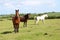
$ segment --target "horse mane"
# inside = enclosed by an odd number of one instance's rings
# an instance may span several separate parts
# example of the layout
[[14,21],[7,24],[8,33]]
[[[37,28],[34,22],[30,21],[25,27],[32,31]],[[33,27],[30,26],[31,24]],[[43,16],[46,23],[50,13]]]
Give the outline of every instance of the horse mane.
[[27,14],[23,16],[26,17],[24,18],[28,19],[30,14]]
[[43,16],[48,14],[42,14],[44,15],[40,15]]

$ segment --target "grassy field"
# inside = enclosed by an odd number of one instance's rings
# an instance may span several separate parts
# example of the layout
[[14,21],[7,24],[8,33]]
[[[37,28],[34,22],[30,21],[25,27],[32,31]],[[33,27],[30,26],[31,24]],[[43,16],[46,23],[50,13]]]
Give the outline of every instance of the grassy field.
[[3,19],[4,20],[0,20],[0,40],[60,40],[60,19],[49,19],[45,20],[45,24],[42,23],[42,21],[38,21],[40,22],[36,25],[35,26],[34,20],[28,20],[28,27],[23,28],[25,27],[23,27],[23,23],[20,23],[19,33],[16,33],[16,35],[13,31],[13,27],[12,22],[11,20]]

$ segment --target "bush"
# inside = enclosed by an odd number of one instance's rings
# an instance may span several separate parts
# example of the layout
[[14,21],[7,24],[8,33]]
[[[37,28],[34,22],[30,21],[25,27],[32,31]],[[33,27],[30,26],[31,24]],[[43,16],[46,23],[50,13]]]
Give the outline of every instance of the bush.
[[[33,20],[35,16],[40,16],[44,14],[48,14],[48,18],[46,19],[54,19],[58,18],[59,20],[60,16],[60,13],[58,12],[47,12],[49,13],[45,13],[35,14],[31,14],[29,20]],[[0,16],[0,19],[7,19],[11,20],[11,18],[15,15],[13,14],[9,15],[4,15]],[[20,16],[24,16],[26,14],[20,14]]]

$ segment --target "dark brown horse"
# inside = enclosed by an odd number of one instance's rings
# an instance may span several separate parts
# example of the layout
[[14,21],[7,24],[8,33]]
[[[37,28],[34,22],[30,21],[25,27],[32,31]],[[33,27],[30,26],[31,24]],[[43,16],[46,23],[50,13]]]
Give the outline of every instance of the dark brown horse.
[[19,32],[19,27],[20,19],[19,14],[19,10],[15,10],[16,14],[15,15],[12,19],[13,24],[14,28],[14,32],[17,33],[15,32]]
[[21,17],[20,18],[20,22],[24,22],[24,23],[23,27],[27,27],[27,21],[29,17],[30,14],[27,14]]

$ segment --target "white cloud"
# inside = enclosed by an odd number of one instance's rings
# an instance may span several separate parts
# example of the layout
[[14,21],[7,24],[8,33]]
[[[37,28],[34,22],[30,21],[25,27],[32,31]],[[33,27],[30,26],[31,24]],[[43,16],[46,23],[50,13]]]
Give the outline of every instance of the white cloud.
[[14,1],[10,1],[10,2],[5,1],[4,3],[3,1],[3,6],[10,9],[17,9],[21,6],[19,2]]
[[12,7],[14,6],[10,3],[5,3],[4,5],[7,7]]
[[7,8],[13,9],[17,9],[23,6],[23,5],[29,7],[27,6],[32,6],[33,7],[38,6],[47,5],[49,7],[55,7],[56,5],[55,0],[28,0],[24,1],[22,1],[18,2],[20,1],[15,2],[17,1],[12,1],[8,2],[6,1],[4,2],[4,6]]
[[55,0],[29,0],[21,2],[23,5],[28,6],[33,6],[44,5],[51,6],[52,7],[56,5]]
[[12,3],[4,3],[4,5],[6,8],[13,9],[18,9],[16,8],[20,5],[15,5]]
[[[17,2],[15,1],[5,2],[4,5],[9,8],[15,8],[13,7],[17,8],[15,7],[21,7],[22,5],[27,6],[37,6],[46,5],[50,7],[55,7],[56,5],[55,0],[25,0],[27,1],[22,1],[18,2],[17,0]],[[15,4],[17,5],[14,5]]]
[[56,5],[56,4],[55,0],[47,0],[49,1],[45,1],[44,4],[46,4],[50,7],[55,7]]
[[4,6],[7,8],[14,8],[13,4],[9,3],[4,3]]
[[31,6],[40,4],[40,2],[38,1],[22,1],[24,2],[20,2],[24,5],[29,5],[27,6],[31,5]]

